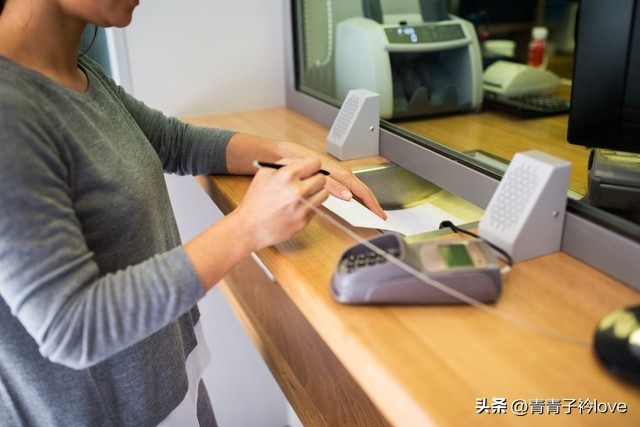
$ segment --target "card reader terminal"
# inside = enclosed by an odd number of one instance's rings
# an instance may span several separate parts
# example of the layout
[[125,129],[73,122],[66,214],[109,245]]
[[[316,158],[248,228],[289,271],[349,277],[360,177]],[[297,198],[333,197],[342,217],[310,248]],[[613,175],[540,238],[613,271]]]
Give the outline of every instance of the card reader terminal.
[[[499,262],[488,245],[482,239],[441,239],[407,243],[399,234],[389,233],[369,239],[369,243],[446,286],[480,302],[493,302],[499,297],[502,287],[502,280]],[[338,301],[347,304],[460,304],[465,302],[456,296],[441,290],[425,282],[410,272],[390,261],[363,243],[358,243],[349,248],[341,255],[331,281],[332,296]]]

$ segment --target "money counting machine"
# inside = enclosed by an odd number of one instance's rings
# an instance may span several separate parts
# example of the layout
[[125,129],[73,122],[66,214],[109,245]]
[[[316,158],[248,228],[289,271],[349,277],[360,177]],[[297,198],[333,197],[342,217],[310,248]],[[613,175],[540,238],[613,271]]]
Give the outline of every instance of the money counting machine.
[[343,20],[336,25],[335,41],[336,93],[339,99],[344,99],[350,89],[364,88],[380,94],[380,116],[386,119],[422,116],[479,110],[482,102],[482,65],[480,48],[473,24],[445,12],[444,0],[363,0],[363,16],[356,16]]

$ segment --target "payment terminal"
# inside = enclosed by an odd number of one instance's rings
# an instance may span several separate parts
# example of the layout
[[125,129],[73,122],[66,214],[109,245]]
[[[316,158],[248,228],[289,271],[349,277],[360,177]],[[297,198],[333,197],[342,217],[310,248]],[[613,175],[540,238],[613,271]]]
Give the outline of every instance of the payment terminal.
[[410,269],[415,269],[445,286],[483,303],[495,301],[501,293],[502,281],[499,262],[490,247],[482,239],[437,239],[408,244],[398,233],[380,234],[367,242],[412,268],[407,269],[403,268],[363,243],[356,244],[349,248],[341,255],[331,281],[332,296],[338,301],[347,304],[459,304],[467,302],[458,296],[434,287],[412,273]]

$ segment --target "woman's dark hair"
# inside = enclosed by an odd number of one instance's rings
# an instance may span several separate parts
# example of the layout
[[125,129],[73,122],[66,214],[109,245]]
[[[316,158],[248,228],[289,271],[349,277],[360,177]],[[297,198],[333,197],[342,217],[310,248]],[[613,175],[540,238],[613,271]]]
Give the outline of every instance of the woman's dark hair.
[[0,0],[0,14],[2,11],[4,6],[5,0]]

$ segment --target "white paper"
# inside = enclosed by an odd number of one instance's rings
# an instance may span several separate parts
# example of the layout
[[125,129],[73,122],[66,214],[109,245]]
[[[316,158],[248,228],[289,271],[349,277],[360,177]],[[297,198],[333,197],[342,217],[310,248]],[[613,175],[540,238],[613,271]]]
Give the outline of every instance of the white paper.
[[414,207],[396,210],[386,210],[388,217],[386,221],[377,216],[363,205],[354,199],[345,201],[330,195],[323,205],[353,226],[357,227],[372,228],[397,232],[407,236],[437,230],[441,221],[448,220],[457,225],[464,224],[462,220],[431,204],[426,202]]

